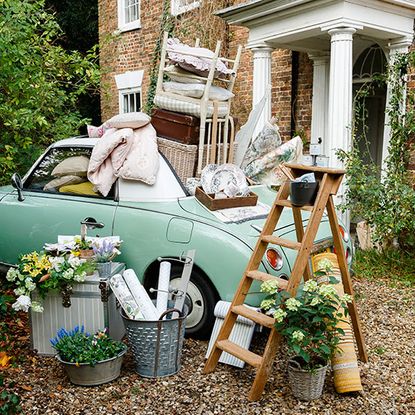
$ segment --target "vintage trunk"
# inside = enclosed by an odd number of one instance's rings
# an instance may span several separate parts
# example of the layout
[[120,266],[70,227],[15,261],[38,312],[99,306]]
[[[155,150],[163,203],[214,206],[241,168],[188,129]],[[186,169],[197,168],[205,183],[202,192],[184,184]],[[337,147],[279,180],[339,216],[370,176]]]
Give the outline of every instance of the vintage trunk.
[[[84,325],[86,331],[92,334],[101,329],[107,327],[110,337],[116,340],[120,340],[124,336],[125,330],[119,310],[116,299],[109,287],[106,279],[102,280],[96,272],[92,275],[87,277],[84,283],[74,285],[73,292],[70,297],[71,307],[64,307],[62,304],[62,297],[60,293],[56,292],[49,292],[43,302],[44,309],[43,313],[30,312],[31,345],[39,354],[46,355],[52,355],[56,353],[50,343],[50,339],[56,336],[56,332],[62,327],[68,330],[72,329],[77,325]],[[113,263],[111,276],[124,271],[125,267],[123,263]]]

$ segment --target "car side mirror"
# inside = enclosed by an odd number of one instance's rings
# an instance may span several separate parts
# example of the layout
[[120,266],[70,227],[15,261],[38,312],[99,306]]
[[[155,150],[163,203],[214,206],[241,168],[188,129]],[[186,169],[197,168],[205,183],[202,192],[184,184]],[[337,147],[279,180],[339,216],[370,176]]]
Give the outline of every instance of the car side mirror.
[[14,173],[12,176],[11,180],[12,182],[12,186],[17,189],[18,195],[18,199],[19,201],[23,201],[24,200],[23,191],[22,193],[23,188],[23,184],[20,176],[18,173]]

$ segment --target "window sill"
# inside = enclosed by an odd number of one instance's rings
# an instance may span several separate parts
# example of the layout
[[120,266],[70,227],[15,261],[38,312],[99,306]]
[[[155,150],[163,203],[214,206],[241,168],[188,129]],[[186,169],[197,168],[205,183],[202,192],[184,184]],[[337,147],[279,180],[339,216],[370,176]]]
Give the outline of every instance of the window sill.
[[139,29],[141,29],[141,22],[138,20],[126,24],[122,26],[119,26],[117,30],[116,31],[117,34],[131,31]]
[[176,7],[172,4],[172,8],[171,12],[173,16],[178,16],[199,7],[200,5],[200,1],[198,1],[194,3],[186,6]]

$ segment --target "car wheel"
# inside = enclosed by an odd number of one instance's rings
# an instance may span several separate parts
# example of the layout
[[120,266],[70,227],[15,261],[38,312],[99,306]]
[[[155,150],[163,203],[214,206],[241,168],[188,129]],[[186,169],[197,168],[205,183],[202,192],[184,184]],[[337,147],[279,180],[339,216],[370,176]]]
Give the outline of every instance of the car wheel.
[[[188,308],[188,315],[186,321],[186,335],[198,339],[209,339],[215,319],[214,314],[214,308],[219,297],[209,280],[201,273],[193,269],[189,283],[185,301]],[[178,290],[183,267],[172,264],[170,283],[170,287]],[[158,286],[156,282],[151,286]]]

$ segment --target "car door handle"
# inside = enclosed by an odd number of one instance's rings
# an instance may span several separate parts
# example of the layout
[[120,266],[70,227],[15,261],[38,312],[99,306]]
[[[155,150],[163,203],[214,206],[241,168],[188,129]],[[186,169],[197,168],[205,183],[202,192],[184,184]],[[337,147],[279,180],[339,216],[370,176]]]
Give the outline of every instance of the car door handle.
[[105,226],[104,223],[100,222],[97,222],[95,218],[89,217],[88,217],[81,221],[81,225],[86,225],[89,229],[93,229],[97,228],[101,229]]

